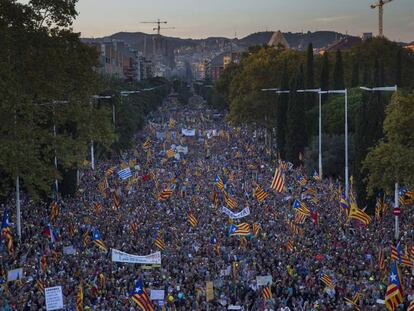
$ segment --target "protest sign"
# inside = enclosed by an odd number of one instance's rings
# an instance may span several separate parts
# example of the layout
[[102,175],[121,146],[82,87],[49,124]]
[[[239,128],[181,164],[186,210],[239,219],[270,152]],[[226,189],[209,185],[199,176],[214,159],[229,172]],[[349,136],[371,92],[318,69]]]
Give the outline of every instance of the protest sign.
[[165,295],[165,291],[164,290],[152,289],[150,291],[150,299],[153,300],[164,300]]
[[16,269],[8,271],[7,280],[8,282],[17,280],[21,280],[23,277],[23,268],[19,268],[17,269]]
[[257,276],[256,278],[256,282],[258,286],[264,286],[271,285],[272,283],[272,277],[271,275],[268,275],[264,276]]
[[45,288],[45,294],[46,310],[48,311],[62,309],[64,308],[63,301],[62,287],[60,286],[57,286],[53,287]]
[[208,302],[213,300],[214,299],[213,286],[213,282],[209,281],[210,282],[206,282],[206,301]]

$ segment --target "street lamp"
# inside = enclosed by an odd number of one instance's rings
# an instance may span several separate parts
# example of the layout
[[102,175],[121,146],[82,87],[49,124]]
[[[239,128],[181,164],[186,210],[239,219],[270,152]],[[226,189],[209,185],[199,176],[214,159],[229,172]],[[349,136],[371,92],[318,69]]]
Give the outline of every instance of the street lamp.
[[322,113],[321,107],[322,101],[322,95],[320,87],[319,89],[311,89],[297,90],[298,93],[318,93],[319,101],[319,129],[318,146],[319,144],[318,159],[319,177],[322,178],[322,129],[322,121],[321,117]]
[[349,177],[348,156],[348,91],[349,90],[346,89],[342,90],[333,90],[321,91],[318,93],[323,94],[344,94],[345,96],[345,140],[345,191],[345,195],[347,199],[349,196]]
[[[396,92],[398,89],[397,85],[393,86],[379,87],[368,88],[370,87],[360,87],[360,89],[371,92],[383,92],[381,91],[390,92]],[[398,182],[399,181],[395,182],[394,205],[394,210],[399,208],[399,187]],[[395,219],[395,240],[397,241],[399,237],[399,215],[396,213],[394,213]]]

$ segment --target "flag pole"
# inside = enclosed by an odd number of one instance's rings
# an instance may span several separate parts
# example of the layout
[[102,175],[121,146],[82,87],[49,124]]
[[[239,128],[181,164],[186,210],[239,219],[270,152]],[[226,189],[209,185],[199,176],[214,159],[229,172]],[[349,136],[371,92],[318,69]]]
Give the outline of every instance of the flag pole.
[[[399,206],[399,187],[398,183],[395,183],[394,203],[394,209],[398,208]],[[399,238],[399,217],[396,213],[395,215],[395,241],[397,242]]]

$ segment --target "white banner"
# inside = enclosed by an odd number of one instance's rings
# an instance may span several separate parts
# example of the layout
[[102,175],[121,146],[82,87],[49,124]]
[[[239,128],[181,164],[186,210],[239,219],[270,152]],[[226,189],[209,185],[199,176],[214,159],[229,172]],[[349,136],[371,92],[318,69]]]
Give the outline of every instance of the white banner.
[[222,212],[229,216],[232,219],[239,219],[247,216],[251,214],[250,213],[249,207],[244,208],[243,210],[237,213],[235,213],[229,209],[225,207],[221,207],[220,210]]
[[186,129],[182,128],[182,135],[187,136],[195,136],[195,129]]
[[188,153],[188,148],[189,147],[185,146],[178,145],[177,147],[176,145],[176,149],[175,147],[176,152],[185,154],[186,156]]
[[64,309],[63,300],[62,287],[60,286],[57,286],[53,287],[45,288],[45,297],[46,309],[47,311],[52,310]]
[[112,261],[117,262],[129,263],[138,264],[161,264],[161,252],[156,252],[145,256],[141,256],[129,254],[115,249],[112,249]]

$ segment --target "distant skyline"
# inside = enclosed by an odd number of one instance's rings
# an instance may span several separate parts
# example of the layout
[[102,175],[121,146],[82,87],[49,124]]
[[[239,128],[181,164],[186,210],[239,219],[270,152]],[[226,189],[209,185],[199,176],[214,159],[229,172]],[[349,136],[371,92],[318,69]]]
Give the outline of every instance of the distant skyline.
[[[74,30],[82,33],[82,37],[100,37],[110,35],[119,31],[154,33],[152,25],[139,23],[143,21],[167,20],[168,24],[163,26],[177,28],[161,31],[163,35],[185,38],[204,38],[212,36],[220,36],[232,38],[237,34],[238,39],[251,33],[268,30],[273,31],[294,32],[324,30],[329,30],[356,35],[360,35],[364,32],[372,32],[375,36],[378,31],[378,9],[372,10],[369,5],[379,0],[236,0],[116,0],[79,0],[77,7],[79,14],[74,24]],[[409,42],[414,41],[414,0],[395,0],[384,6],[384,35],[392,40]]]

